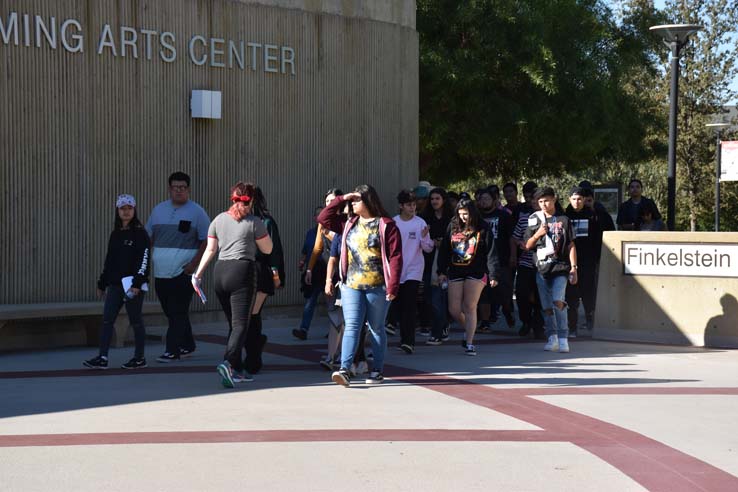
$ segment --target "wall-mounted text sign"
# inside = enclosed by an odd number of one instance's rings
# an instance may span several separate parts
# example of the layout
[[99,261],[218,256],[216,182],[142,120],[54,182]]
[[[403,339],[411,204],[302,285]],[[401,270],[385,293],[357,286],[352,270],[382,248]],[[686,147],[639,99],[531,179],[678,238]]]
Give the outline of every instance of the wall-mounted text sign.
[[632,275],[703,277],[733,277],[738,278],[738,244],[722,243],[667,243],[645,242],[622,242],[622,259],[625,275]]
[[292,75],[296,74],[296,60],[295,51],[292,47],[260,42],[191,35],[182,43],[173,32],[126,26],[112,26],[106,23],[100,27],[99,32],[93,33],[94,39],[88,39],[79,20],[72,18],[62,20],[52,17],[11,12],[0,18],[0,43],[6,46],[62,49],[70,53],[82,53],[91,49],[101,56],[128,57],[150,61],[157,60],[167,63],[176,62],[182,55],[194,65]]

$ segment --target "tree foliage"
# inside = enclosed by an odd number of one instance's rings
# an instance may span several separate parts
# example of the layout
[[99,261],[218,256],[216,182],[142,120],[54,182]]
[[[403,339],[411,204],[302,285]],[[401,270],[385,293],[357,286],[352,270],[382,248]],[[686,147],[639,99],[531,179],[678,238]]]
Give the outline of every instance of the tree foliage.
[[[738,45],[736,41],[736,28],[738,24],[738,3],[734,0],[667,0],[664,14],[671,23],[687,23],[703,25],[703,28],[685,48],[682,53],[679,102],[677,158],[679,205],[677,209],[678,228],[694,230],[711,230],[714,212],[714,196],[715,134],[704,125],[712,122],[724,112],[723,107],[738,95],[729,87],[738,74],[735,56]],[[662,92],[668,94],[668,86],[664,82]],[[662,60],[667,63],[665,55]]]
[[418,0],[418,28],[421,46],[420,67],[421,173],[442,184],[479,171],[491,176],[516,177],[526,173],[543,174],[554,171],[581,169],[606,159],[634,160],[649,155],[645,137],[655,121],[633,80],[648,64],[644,38],[638,30],[623,29],[614,20],[613,12],[604,2],[595,0]]
[[[737,95],[729,87],[738,74],[735,58],[737,50],[738,1],[734,0],[667,0],[665,9],[657,10],[652,0],[418,0],[418,28],[420,39],[421,174],[437,183],[472,186],[511,179],[532,179],[564,189],[584,178],[601,182],[626,182],[635,176],[643,181],[647,192],[663,208],[666,202],[666,170],[669,98],[668,49],[648,27],[668,23],[695,23],[705,27],[682,52],[679,110],[677,225],[678,229],[711,230],[713,221],[715,136],[704,124],[712,122]],[[738,183],[723,183],[723,230],[738,230]]]

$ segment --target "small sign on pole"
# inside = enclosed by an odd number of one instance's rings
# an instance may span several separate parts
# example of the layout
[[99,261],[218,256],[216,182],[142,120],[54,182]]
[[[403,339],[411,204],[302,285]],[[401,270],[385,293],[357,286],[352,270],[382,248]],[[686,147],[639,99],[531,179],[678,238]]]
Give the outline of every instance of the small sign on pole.
[[738,141],[721,141],[721,159],[720,166],[721,170],[720,177],[720,181],[738,181]]

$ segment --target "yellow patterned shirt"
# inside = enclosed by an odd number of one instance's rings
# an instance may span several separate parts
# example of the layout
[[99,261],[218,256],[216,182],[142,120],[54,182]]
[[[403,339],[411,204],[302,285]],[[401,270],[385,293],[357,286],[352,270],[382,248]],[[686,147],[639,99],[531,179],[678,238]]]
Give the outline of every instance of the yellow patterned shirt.
[[366,222],[358,220],[348,233],[346,240],[346,244],[348,259],[348,267],[346,285],[351,288],[359,290],[366,290],[376,288],[384,285],[384,279],[379,230],[379,218]]

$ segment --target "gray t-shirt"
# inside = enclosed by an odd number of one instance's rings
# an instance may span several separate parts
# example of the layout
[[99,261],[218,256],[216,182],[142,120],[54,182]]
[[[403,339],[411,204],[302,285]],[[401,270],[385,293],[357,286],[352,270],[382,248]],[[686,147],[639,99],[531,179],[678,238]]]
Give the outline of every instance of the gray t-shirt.
[[217,238],[219,247],[219,260],[255,260],[257,249],[256,240],[268,236],[268,232],[263,222],[258,218],[252,215],[246,216],[239,222],[225,211],[216,217],[209,226],[208,237]]

